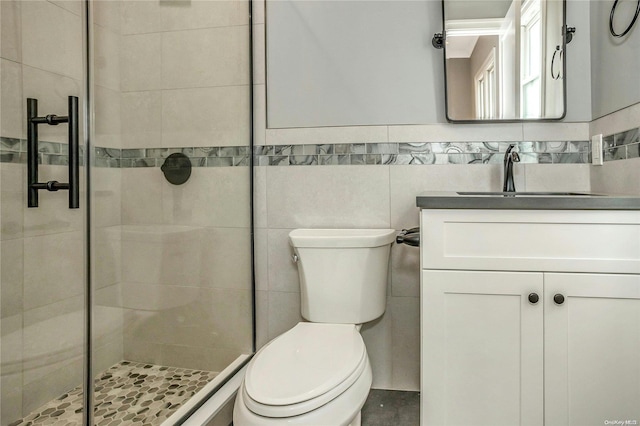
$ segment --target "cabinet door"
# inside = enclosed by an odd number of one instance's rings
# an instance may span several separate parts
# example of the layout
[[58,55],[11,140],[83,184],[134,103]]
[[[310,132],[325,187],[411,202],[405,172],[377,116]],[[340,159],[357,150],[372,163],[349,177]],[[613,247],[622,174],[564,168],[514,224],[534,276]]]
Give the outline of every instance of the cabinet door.
[[[640,424],[640,275],[572,274],[545,274],[545,425],[605,425],[609,421],[631,421],[625,424]],[[563,295],[563,304],[554,303],[554,295]]]
[[[543,420],[543,279],[541,273],[454,271],[423,270],[422,279],[422,342],[421,425],[541,425]],[[528,300],[529,293],[536,293],[540,299],[535,305]]]

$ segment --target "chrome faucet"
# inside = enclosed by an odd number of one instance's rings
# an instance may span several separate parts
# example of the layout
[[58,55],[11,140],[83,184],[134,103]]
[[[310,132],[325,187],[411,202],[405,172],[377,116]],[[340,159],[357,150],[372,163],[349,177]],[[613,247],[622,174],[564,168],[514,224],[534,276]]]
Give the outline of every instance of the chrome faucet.
[[516,192],[513,174],[513,166],[515,162],[519,162],[520,158],[517,152],[513,150],[515,146],[514,144],[510,144],[505,153],[504,160],[504,177],[503,192]]

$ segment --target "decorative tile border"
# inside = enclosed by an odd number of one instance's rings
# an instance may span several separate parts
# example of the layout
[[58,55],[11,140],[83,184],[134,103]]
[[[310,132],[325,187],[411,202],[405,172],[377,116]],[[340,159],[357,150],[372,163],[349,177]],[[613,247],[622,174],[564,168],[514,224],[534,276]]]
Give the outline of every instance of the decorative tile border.
[[[68,144],[64,143],[40,141],[38,148],[38,163],[46,165],[60,165],[64,166],[68,165]],[[23,139],[0,137],[0,163],[21,163],[26,164],[27,154],[27,142]],[[79,147],[80,159],[80,163],[84,164],[84,147]]]
[[[253,155],[256,166],[364,165],[416,165],[461,164],[501,164],[507,147],[512,143],[516,144],[522,163],[558,164],[565,163],[582,164],[591,163],[590,141],[523,141],[517,142],[434,142],[412,143],[359,143],[337,144],[273,145],[263,145],[254,147]],[[250,148],[246,146],[230,146],[226,147],[201,147],[122,149],[98,147],[94,149],[93,161],[96,167],[115,168],[137,168],[160,167],[169,155],[179,152],[188,156],[194,167],[227,167],[248,166],[250,162]],[[605,160],[633,158],[640,156],[640,128],[605,137]],[[68,148],[66,144],[51,142],[39,142],[39,163],[50,165],[68,165]],[[26,163],[26,141],[12,138],[0,138],[0,162],[11,163]],[[81,162],[84,156],[81,146]]]
[[20,139],[0,137],[0,162],[5,163],[26,163],[26,154],[22,155],[26,152],[26,141]]
[[557,141],[555,142],[454,142],[394,143],[319,144],[299,145],[272,145],[258,146],[254,148],[255,162],[257,166],[333,165],[416,165],[439,164],[501,164],[506,150],[511,143],[516,144],[522,163],[587,163],[591,162],[589,141]]
[[603,138],[603,157],[604,161],[611,161],[628,159],[640,157],[640,128],[635,128],[626,131],[613,134]]
[[248,166],[250,150],[249,146],[228,146],[226,147],[199,147],[177,148],[156,148],[134,149],[125,149],[121,150],[121,167],[160,167],[163,163],[165,158],[174,153],[182,153],[189,157],[193,167],[223,167]]
[[[590,141],[521,141],[517,142],[435,142],[413,143],[367,143],[280,145],[263,145],[254,147],[254,158],[256,166],[363,165],[410,165],[447,164],[499,164],[506,149],[511,143],[515,144],[524,163],[556,164],[565,163],[585,164],[591,162]],[[194,167],[225,167],[246,166],[250,164],[250,148],[245,146],[219,147],[154,148],[124,149],[97,147],[94,151],[93,161],[96,167],[118,168],[159,167],[170,154],[179,152],[188,156]],[[603,161],[623,160],[640,157],[640,127],[603,137]],[[26,163],[26,141],[22,139],[0,137],[0,163]],[[49,165],[68,165],[68,144],[53,142],[39,142],[39,163]],[[82,146],[80,152],[82,161],[84,156]]]
[[[168,148],[120,149],[114,148],[96,147],[92,159],[96,167],[114,168],[159,167],[163,164],[165,158],[174,153],[183,153],[189,157],[193,167],[223,167],[248,166],[250,150],[248,146],[229,146],[225,147],[202,147]],[[68,144],[40,141],[39,146],[39,153],[38,158],[39,164],[52,165],[68,165]],[[22,139],[0,137],[0,162],[9,163],[26,163],[26,141]],[[84,164],[84,156],[83,147],[80,147],[80,163]]]

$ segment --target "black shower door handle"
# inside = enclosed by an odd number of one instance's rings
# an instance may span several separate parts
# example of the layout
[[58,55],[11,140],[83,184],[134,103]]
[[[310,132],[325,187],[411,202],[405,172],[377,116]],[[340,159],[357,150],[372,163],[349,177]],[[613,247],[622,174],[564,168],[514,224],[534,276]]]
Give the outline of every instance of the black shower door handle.
[[[68,116],[47,115],[43,117],[38,117],[37,99],[27,98],[27,173],[28,207],[38,207],[38,190],[52,191],[69,190],[69,209],[79,208],[79,131],[78,108],[78,97],[68,96]],[[68,123],[69,178],[68,183],[61,183],[56,181],[38,182],[38,124],[57,125],[61,123]]]

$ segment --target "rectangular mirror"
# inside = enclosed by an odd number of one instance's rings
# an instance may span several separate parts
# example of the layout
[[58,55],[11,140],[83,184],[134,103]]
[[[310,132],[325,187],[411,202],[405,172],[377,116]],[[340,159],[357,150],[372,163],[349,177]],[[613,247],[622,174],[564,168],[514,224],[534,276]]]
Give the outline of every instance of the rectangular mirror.
[[558,120],[564,118],[566,105],[564,50],[565,0],[443,0],[445,77],[447,120],[454,122]]

